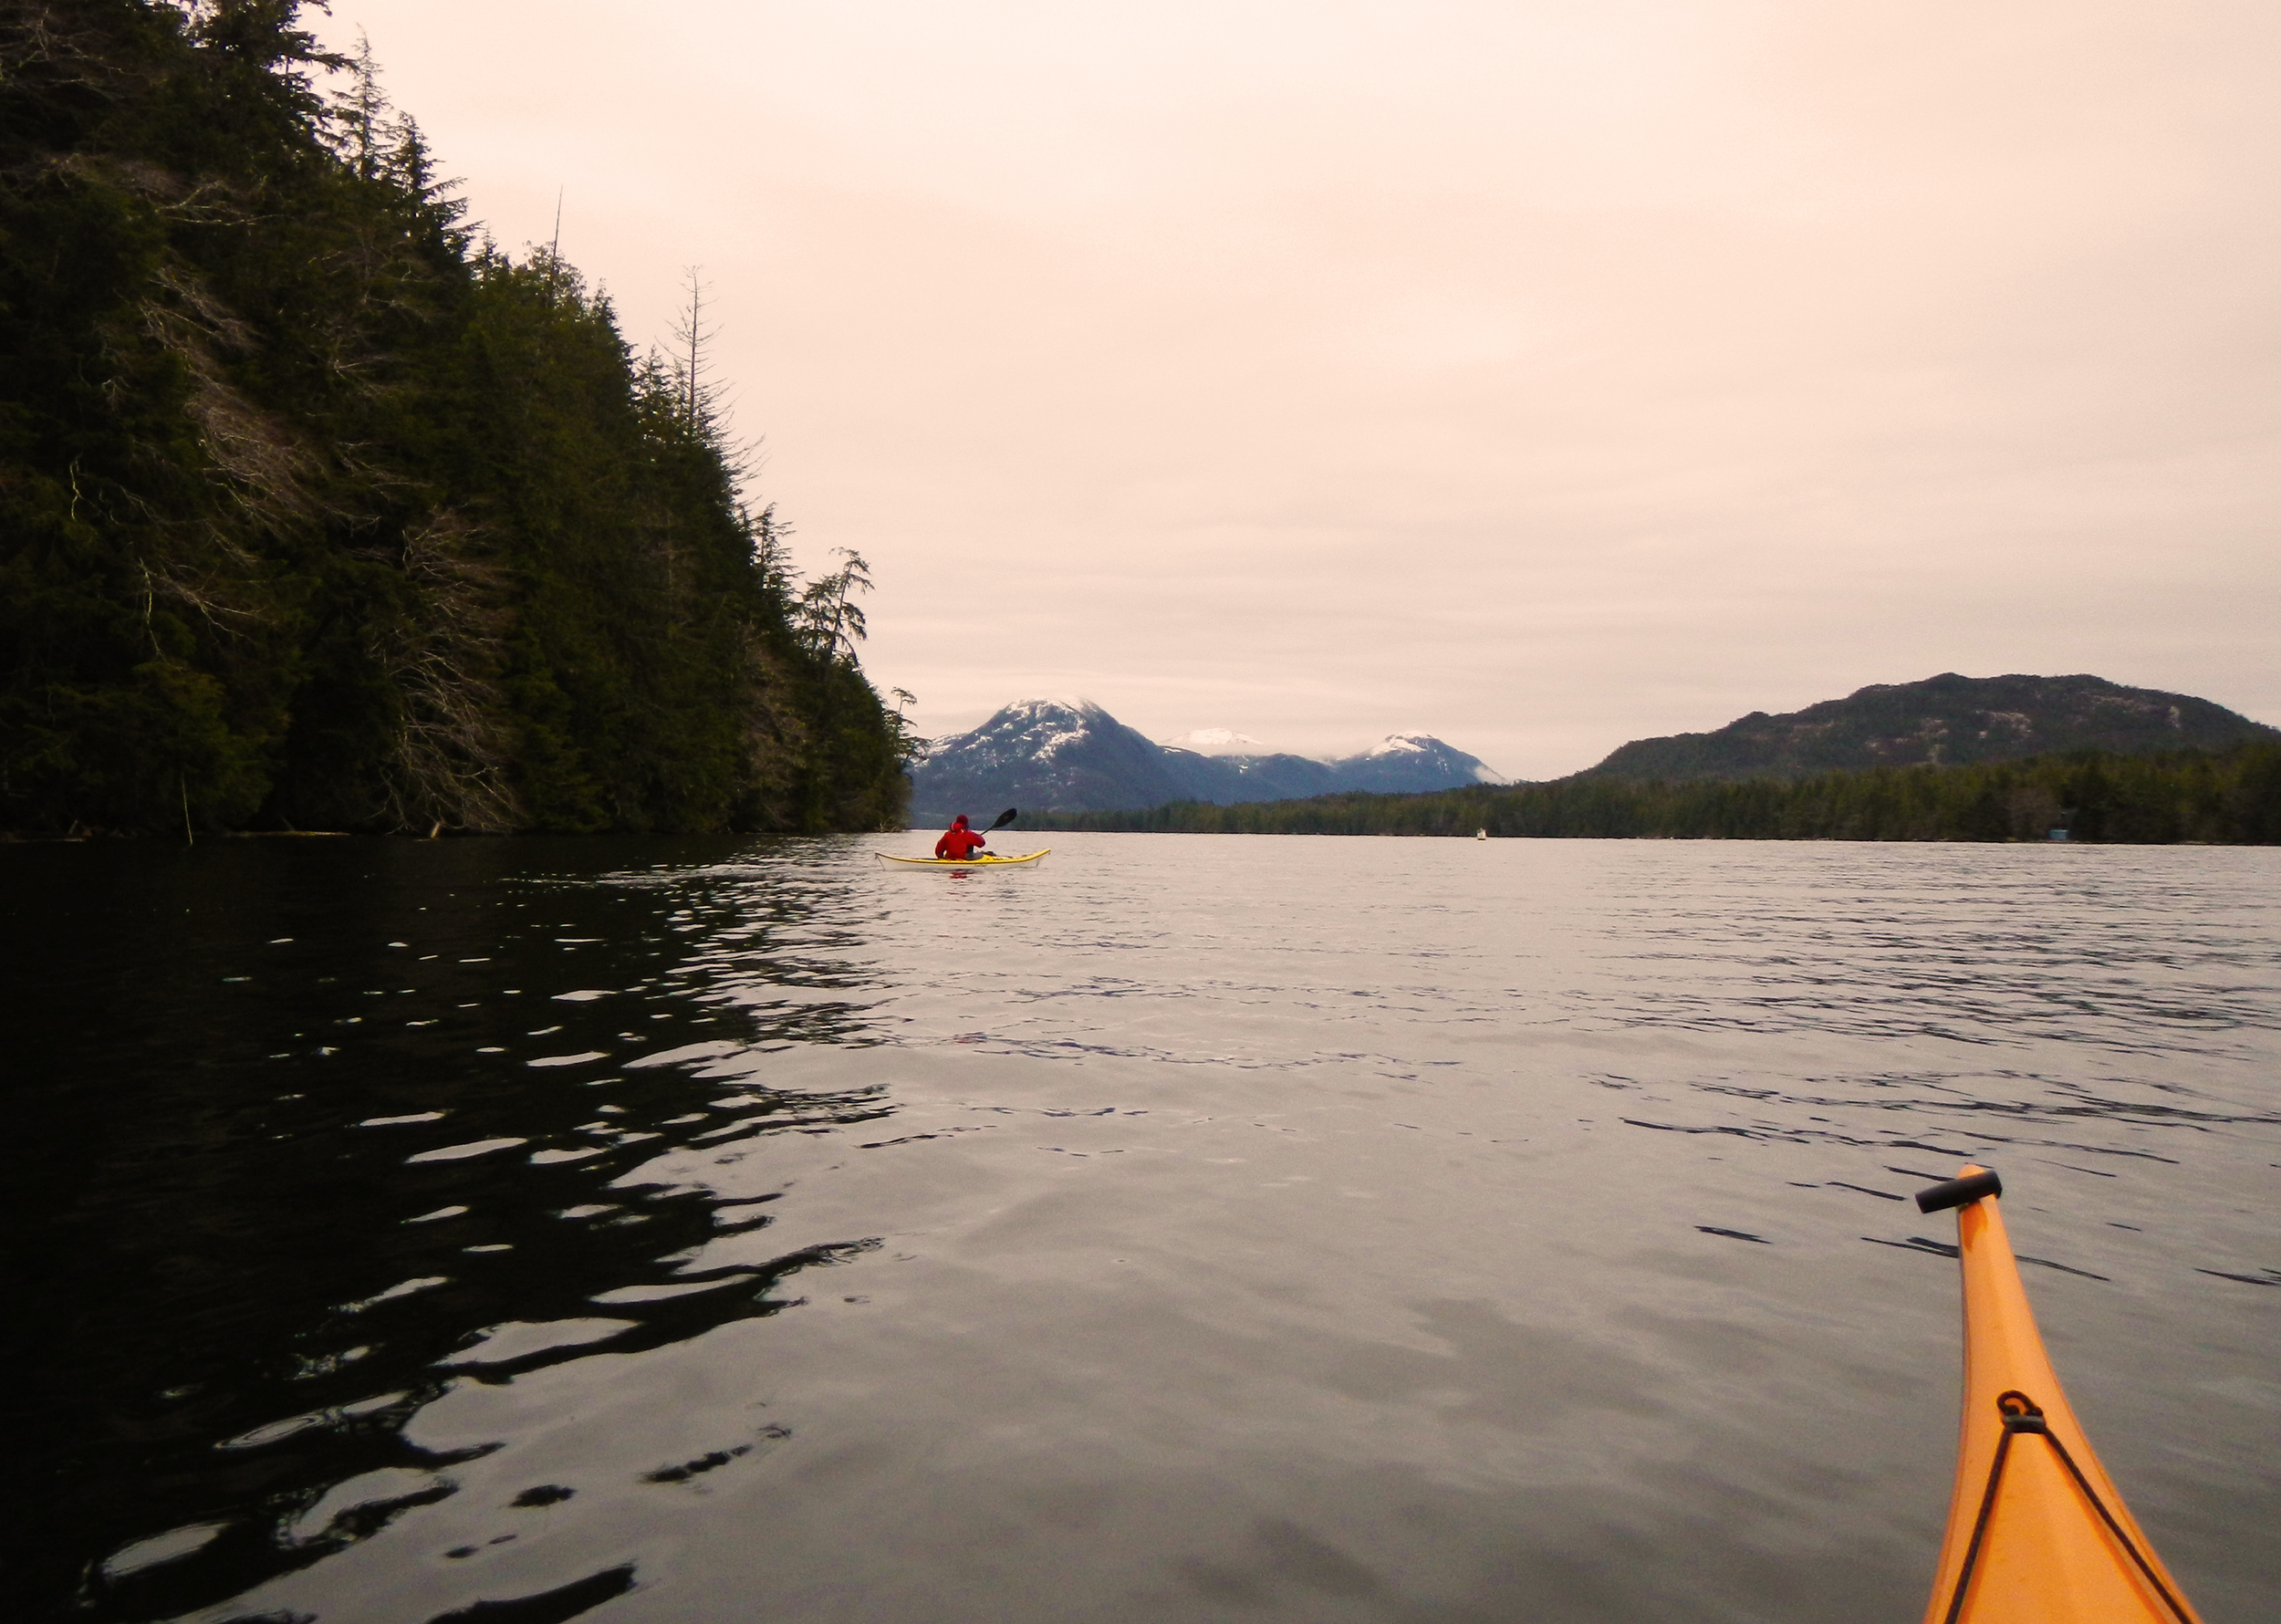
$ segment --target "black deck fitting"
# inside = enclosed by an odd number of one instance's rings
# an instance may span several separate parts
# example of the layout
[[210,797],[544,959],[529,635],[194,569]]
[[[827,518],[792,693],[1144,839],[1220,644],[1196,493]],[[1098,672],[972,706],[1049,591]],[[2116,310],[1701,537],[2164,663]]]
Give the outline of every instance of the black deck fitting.
[[1922,1213],[1929,1213],[1963,1206],[1986,1196],[2002,1196],[2002,1185],[1998,1175],[1993,1170],[1984,1170],[1977,1173],[1942,1182],[1918,1192],[1914,1198]]

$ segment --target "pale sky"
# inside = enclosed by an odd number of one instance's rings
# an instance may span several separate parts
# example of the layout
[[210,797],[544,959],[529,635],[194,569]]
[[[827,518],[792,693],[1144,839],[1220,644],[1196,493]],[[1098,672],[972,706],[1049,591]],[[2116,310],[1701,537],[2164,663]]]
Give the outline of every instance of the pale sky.
[[1515,777],[1563,775],[1627,742],[1936,673],[2079,672],[2197,694],[2281,724],[2281,5],[2266,0],[1765,1],[1304,0],[342,0],[308,20],[336,45],[367,30],[395,101],[417,116],[477,217],[512,251],[551,236],[559,190],[564,255],[609,289],[638,346],[664,339],[685,265],[710,282],[739,430],[766,438],[755,494],[792,521],[804,563],[849,546],[874,567],[867,670],[917,694],[922,732],[954,732],[1018,696],[1082,693],[1153,737],[1225,725],[1286,749],[1328,754],[1401,728],[1430,731]]

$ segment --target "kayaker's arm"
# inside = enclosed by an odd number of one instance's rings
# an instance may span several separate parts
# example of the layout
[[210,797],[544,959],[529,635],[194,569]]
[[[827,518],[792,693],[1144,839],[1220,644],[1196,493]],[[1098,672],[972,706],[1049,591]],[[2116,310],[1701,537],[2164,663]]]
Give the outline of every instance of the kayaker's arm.
[[1010,807],[1003,811],[986,830],[975,831],[976,843],[974,848],[976,853],[985,852],[988,848],[987,835],[1011,824],[1017,815],[1017,808]]

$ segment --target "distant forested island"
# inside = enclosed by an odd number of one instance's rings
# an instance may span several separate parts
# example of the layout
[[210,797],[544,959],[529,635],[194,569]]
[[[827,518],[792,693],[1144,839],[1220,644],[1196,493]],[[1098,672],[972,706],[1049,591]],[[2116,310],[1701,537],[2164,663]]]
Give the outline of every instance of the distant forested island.
[[1407,796],[1336,795],[1301,800],[1224,806],[1181,802],[1144,811],[1025,815],[1025,826],[1035,828],[1207,833],[1468,836],[1484,829],[1493,837],[1997,841],[2045,839],[2058,828],[2075,839],[2109,842],[2281,844],[2281,744],[2256,743],[2221,752],[2182,751],[2142,755],[2085,751],[1962,766],[1917,765],[1750,779],[1637,780],[1597,774],[1501,788],[1482,786]]
[[471,229],[411,118],[391,109],[370,62],[328,57],[297,24],[297,1],[36,0],[0,10],[0,832],[863,829],[901,825],[913,744],[857,663],[866,568],[851,553],[818,579],[794,575],[776,514],[741,504],[739,451],[706,384],[701,307],[671,357],[632,353],[605,298],[549,249],[513,258]]

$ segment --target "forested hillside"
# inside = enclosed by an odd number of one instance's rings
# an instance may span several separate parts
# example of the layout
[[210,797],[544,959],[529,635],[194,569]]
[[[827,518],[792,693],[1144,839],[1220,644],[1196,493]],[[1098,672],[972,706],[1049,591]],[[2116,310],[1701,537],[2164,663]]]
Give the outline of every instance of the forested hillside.
[[1818,773],[1918,765],[1969,765],[2088,750],[2124,755],[2225,748],[2249,743],[2281,743],[2281,732],[2197,696],[2121,686],[2093,675],[1968,677],[1951,672],[1915,682],[1875,685],[1786,714],[1754,713],[1713,732],[1638,740],[1623,744],[1585,775],[1646,780],[1791,778]]
[[0,830],[44,832],[235,828],[818,830],[900,824],[907,741],[857,664],[862,561],[804,584],[791,575],[778,523],[739,504],[737,452],[703,383],[703,359],[634,356],[604,298],[546,250],[514,259],[472,231],[412,120],[391,109],[370,66],[326,59],[297,25],[296,0],[73,0],[0,5]]
[[1345,795],[1230,807],[1182,802],[1139,813],[1024,814],[1026,828],[1215,833],[1468,836],[1482,828],[1495,837],[1841,839],[1995,841],[2045,838],[2051,828],[2067,828],[2076,840],[2281,844],[2281,744],[2247,744],[2222,753],[2177,752],[2159,756],[2087,752],[1971,766],[1916,766],[1784,778],[1640,782],[1590,775],[1503,788],[1479,787],[1408,796]]

